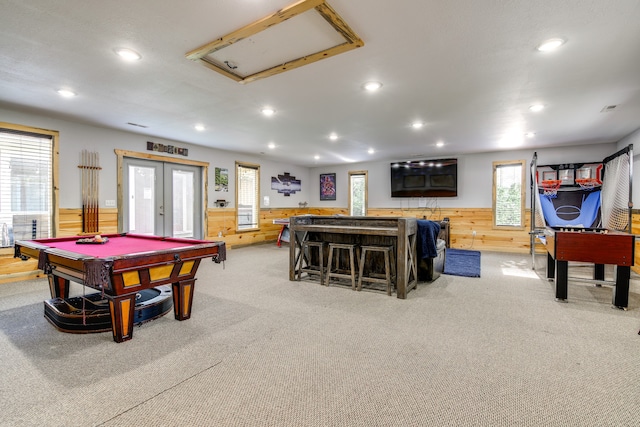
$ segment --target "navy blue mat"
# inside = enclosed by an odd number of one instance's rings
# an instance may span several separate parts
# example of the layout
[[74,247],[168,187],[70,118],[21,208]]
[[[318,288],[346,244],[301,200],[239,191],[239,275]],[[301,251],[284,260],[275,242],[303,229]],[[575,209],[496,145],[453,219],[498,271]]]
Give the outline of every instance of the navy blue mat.
[[481,253],[478,251],[455,249],[448,248],[445,252],[444,274],[471,277],[480,277],[481,269]]

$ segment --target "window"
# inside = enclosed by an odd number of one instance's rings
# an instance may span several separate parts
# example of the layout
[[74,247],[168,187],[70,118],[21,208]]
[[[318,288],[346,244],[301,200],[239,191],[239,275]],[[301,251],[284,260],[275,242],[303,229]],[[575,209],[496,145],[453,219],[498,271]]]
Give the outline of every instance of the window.
[[512,161],[493,162],[493,208],[494,226],[499,227],[516,227],[520,228],[524,227],[525,191],[525,160]]
[[349,171],[349,211],[351,216],[367,216],[367,171]]
[[259,165],[236,162],[236,182],[237,230],[242,231],[258,229],[259,225]]
[[51,237],[55,235],[54,216],[56,212],[54,188],[57,188],[54,177],[54,155],[56,148],[58,132],[0,123],[0,247],[12,247],[15,240],[26,240]]

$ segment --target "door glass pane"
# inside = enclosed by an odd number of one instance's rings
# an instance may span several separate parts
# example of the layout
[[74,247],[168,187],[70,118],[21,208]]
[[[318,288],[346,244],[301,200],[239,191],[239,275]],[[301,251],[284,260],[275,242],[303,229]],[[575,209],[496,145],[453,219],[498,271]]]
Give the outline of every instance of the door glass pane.
[[153,235],[155,228],[155,190],[154,186],[156,179],[155,172],[155,168],[129,165],[129,192],[128,196],[129,200],[129,232],[139,234],[146,234]]
[[194,190],[194,181],[195,177],[192,171],[173,170],[172,176],[173,186],[172,190],[173,196],[173,237],[194,237],[194,214],[193,210]]
[[245,230],[258,228],[259,214],[259,201],[258,199],[259,189],[258,185],[259,181],[259,169],[256,167],[237,165],[236,171],[237,171],[237,230]]
[[351,194],[350,196],[351,204],[350,215],[355,216],[366,216],[365,191],[365,175],[350,175],[350,190]]

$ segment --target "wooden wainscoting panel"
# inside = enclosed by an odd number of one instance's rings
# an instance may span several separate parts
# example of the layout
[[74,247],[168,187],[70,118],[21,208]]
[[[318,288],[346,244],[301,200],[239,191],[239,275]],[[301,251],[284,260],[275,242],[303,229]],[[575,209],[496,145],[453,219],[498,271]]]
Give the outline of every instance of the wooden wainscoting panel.
[[[80,235],[84,234],[82,230],[82,209],[61,208],[59,211],[59,228],[60,232],[58,237],[62,237]],[[117,215],[117,208],[101,208],[99,211],[99,229],[101,234],[110,234],[118,232]]]

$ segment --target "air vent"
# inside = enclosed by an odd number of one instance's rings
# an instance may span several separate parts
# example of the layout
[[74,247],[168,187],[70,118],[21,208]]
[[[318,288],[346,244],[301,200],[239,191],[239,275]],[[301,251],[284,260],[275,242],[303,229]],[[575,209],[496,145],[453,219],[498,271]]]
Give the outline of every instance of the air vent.
[[148,126],[135,123],[129,122],[126,124],[133,126],[143,128],[148,128]]
[[617,105],[607,105],[600,111],[603,112],[610,112],[614,111],[617,107]]

